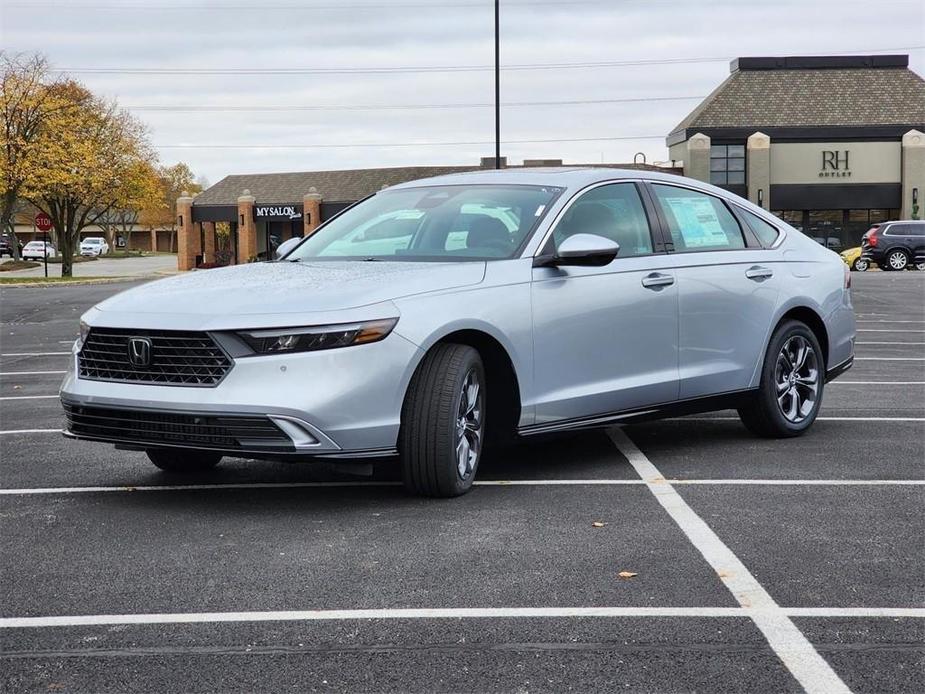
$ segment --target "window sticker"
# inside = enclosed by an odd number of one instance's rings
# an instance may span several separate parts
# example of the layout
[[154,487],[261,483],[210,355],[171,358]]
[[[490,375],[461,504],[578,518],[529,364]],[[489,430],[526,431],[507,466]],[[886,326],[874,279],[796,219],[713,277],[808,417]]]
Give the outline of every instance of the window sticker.
[[718,218],[716,210],[710,199],[702,197],[666,197],[662,199],[667,203],[677,221],[679,229],[685,244],[689,248],[717,246],[729,246],[729,240]]

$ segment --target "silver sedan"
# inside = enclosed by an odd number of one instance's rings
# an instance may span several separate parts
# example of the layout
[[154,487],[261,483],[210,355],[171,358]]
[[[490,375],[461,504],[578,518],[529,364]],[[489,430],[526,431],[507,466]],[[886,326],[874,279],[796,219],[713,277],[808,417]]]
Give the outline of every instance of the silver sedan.
[[765,211],[726,191],[684,178],[649,172],[578,168],[482,171],[411,182],[381,191],[330,220],[276,261],[190,273],[143,285],[108,299],[86,313],[61,392],[69,436],[145,451],[156,466],[175,474],[211,468],[225,456],[299,460],[334,458],[352,461],[397,455],[406,487],[433,496],[456,496],[470,489],[485,447],[520,437],[734,407],[747,427],[758,435],[784,437],[805,433],[818,414],[826,382],[851,367],[856,332],[846,267],[837,256]]

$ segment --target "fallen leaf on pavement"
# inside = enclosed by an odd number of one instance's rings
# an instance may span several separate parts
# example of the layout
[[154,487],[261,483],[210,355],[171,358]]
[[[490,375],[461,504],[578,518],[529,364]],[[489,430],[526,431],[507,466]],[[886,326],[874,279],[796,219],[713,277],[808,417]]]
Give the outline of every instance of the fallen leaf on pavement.
[[638,573],[636,572],[623,571],[619,572],[618,576],[625,579],[632,578],[638,575]]
[[592,527],[599,528],[605,527],[606,523],[598,521],[594,521],[593,523],[592,521]]

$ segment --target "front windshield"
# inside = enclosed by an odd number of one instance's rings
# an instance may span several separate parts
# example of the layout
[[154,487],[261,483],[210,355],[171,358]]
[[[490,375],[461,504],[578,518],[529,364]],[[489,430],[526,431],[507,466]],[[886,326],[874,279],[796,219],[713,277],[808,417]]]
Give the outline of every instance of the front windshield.
[[415,261],[440,260],[481,260],[513,258],[563,188],[514,185],[477,185],[473,186],[434,186],[392,190],[379,193],[349,209],[325,225],[286,256],[285,260],[327,259]]

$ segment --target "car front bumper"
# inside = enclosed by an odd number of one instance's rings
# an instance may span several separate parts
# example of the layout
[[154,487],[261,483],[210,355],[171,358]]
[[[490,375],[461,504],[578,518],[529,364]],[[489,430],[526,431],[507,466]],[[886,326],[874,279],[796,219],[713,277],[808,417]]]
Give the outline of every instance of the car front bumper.
[[[64,435],[74,438],[103,441],[133,448],[183,447],[208,449],[253,457],[357,457],[393,454],[396,448],[403,397],[420,356],[418,347],[394,332],[381,342],[329,350],[282,355],[266,355],[237,358],[225,378],[216,387],[192,387],[99,381],[78,377],[76,346],[59,395],[66,411],[79,410],[81,421],[99,423],[102,427],[68,426]],[[217,427],[262,427],[268,422],[272,435],[238,439],[230,446]],[[286,436],[275,435],[273,426]]]

